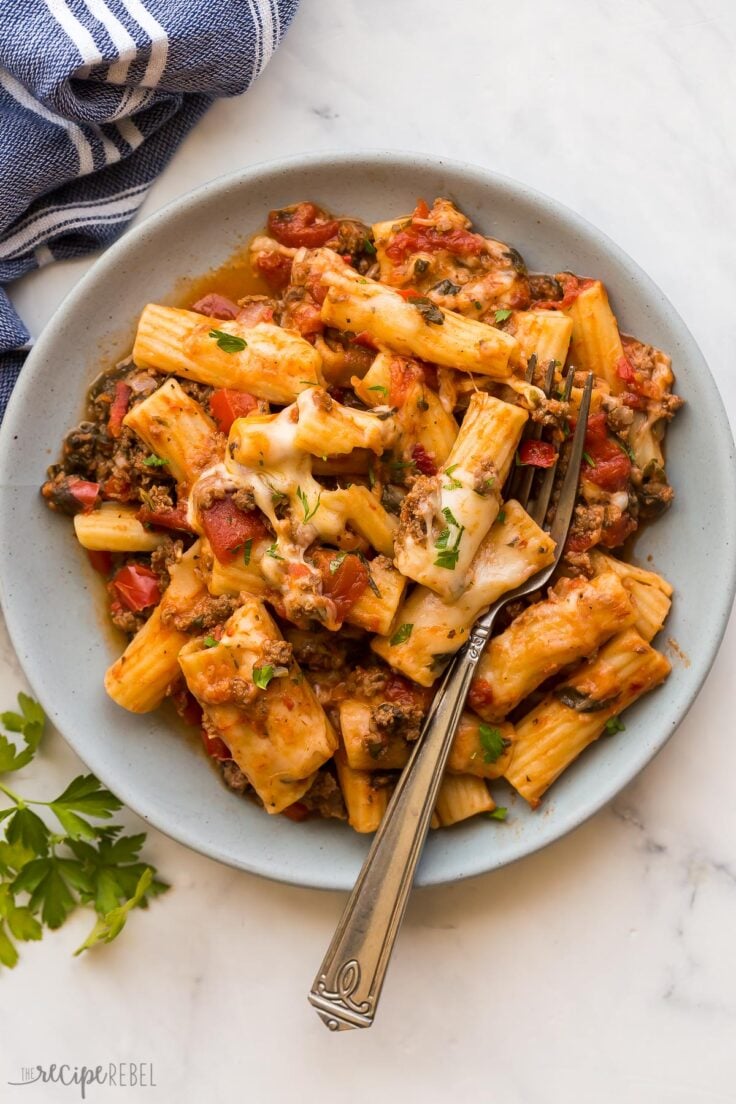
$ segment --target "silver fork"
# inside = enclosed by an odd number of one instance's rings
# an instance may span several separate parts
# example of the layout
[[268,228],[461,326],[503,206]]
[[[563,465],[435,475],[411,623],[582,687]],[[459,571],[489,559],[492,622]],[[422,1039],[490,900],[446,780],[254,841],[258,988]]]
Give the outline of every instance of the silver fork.
[[[393,946],[405,912],[416,869],[427,834],[443,772],[474,672],[498,614],[508,602],[533,593],[548,582],[559,562],[573,516],[593,380],[589,374],[583,390],[574,436],[569,446],[568,463],[549,532],[556,545],[554,562],[518,587],[500,597],[476,623],[467,642],[449,666],[408,763],[401,776],[309,994],[309,1000],[330,1031],[372,1026]],[[538,493],[528,512],[541,527],[545,525],[558,461],[545,471]],[[517,492],[522,505],[528,509],[533,474],[524,469]],[[568,370],[563,398],[570,399],[574,372]],[[551,369],[544,384],[548,395],[552,379]],[[535,425],[530,434],[540,436]]]

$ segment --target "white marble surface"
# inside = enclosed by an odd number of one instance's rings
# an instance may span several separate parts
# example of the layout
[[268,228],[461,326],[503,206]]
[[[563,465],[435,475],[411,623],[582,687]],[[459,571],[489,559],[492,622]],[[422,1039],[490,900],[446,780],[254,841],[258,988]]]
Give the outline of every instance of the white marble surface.
[[[375,1029],[331,1037],[306,1005],[305,994],[342,905],[342,897],[274,885],[225,869],[152,832],[148,851],[175,888],[146,914],[137,914],[119,942],[82,960],[70,958],[88,917],[25,949],[21,966],[3,977],[0,1010],[0,1100],[53,1102],[78,1099],[74,1089],[5,1086],[27,1064],[153,1061],[157,1089],[127,1090],[129,1096],[170,1102],[243,1101],[493,1101],[502,1104],[699,1104],[734,1101],[736,810],[733,799],[736,632],[732,623],[716,665],[693,709],[665,750],[617,801],[571,837],[512,868],[461,886],[417,893],[402,933]],[[144,214],[215,175],[262,159],[308,149],[383,146],[441,153],[478,162],[522,179],[578,209],[626,248],[661,285],[687,320],[712,367],[732,416],[736,414],[733,356],[734,125],[736,28],[732,0],[587,0],[441,3],[437,0],[305,0],[289,36],[258,85],[247,97],[217,104],[181,149],[145,204]],[[13,296],[36,334],[89,261],[50,268],[18,285]],[[28,784],[48,794],[81,766],[55,733],[28,775]],[[2,643],[0,706],[7,709],[23,681],[8,643]],[[89,1091],[93,1102],[127,1098],[120,1090]]]

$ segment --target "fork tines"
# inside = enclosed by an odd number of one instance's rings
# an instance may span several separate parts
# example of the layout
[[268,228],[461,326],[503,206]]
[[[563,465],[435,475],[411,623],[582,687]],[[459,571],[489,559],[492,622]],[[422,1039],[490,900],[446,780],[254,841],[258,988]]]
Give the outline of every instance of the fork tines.
[[[504,492],[504,498],[515,498],[526,509],[537,524],[544,526],[556,478],[561,446],[555,446],[559,448],[554,462],[549,468],[540,468],[533,465],[516,465],[508,479]],[[521,442],[528,440],[537,441],[542,440],[545,427],[539,422],[529,420]],[[560,398],[563,403],[568,403],[571,396],[575,373],[575,369],[571,367],[567,372]],[[542,389],[546,397],[550,397],[554,384],[555,361],[550,363],[545,374]],[[526,372],[527,382],[532,382],[534,364]],[[581,462],[578,458],[577,466],[578,470]]]

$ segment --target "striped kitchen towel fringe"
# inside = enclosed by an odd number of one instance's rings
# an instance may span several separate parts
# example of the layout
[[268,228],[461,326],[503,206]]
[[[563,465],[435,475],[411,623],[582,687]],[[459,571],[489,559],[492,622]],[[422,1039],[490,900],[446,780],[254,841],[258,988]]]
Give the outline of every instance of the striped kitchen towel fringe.
[[30,344],[30,336],[3,289],[19,277],[54,260],[79,256],[109,244],[134,216],[150,186],[185,135],[217,97],[242,94],[262,72],[296,11],[298,0],[17,0],[0,4],[0,419]]

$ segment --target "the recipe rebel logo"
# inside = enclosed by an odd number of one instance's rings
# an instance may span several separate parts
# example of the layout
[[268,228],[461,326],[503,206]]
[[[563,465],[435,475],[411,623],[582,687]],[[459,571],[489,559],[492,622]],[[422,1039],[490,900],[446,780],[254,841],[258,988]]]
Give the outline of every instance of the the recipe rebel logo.
[[89,1067],[82,1065],[59,1064],[23,1066],[20,1071],[20,1079],[8,1080],[7,1084],[13,1086],[22,1086],[56,1084],[78,1089],[80,1100],[92,1099],[88,1094],[88,1089],[93,1086],[103,1086],[126,1089],[157,1088],[152,1062],[110,1062]]

